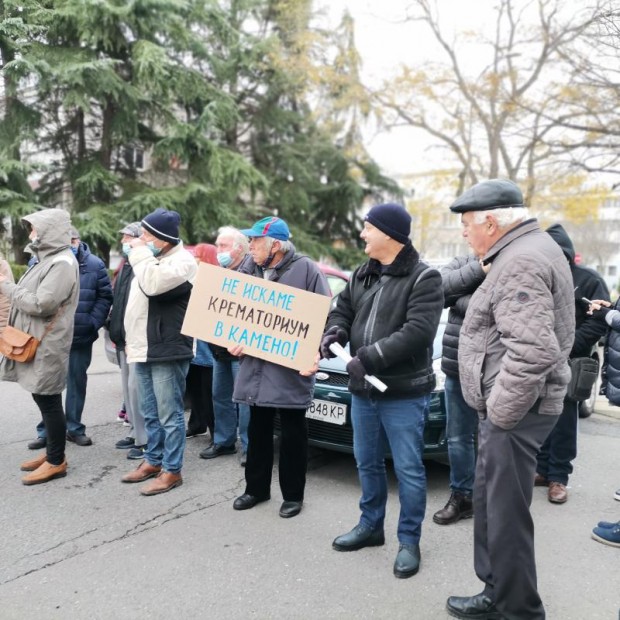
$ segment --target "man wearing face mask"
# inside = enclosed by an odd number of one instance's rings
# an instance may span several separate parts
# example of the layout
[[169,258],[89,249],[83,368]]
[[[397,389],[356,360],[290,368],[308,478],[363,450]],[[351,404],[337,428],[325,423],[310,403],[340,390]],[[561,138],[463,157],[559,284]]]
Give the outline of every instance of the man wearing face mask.
[[124,320],[131,283],[134,277],[133,270],[128,260],[131,249],[130,241],[140,237],[142,233],[140,222],[135,222],[127,225],[119,231],[122,236],[121,241],[122,253],[124,257],[113,284],[114,298],[109,320],[109,332],[111,341],[115,344],[117,357],[121,371],[121,378],[123,394],[127,417],[131,427],[128,436],[116,442],[116,449],[127,449],[127,459],[142,459],[147,440],[144,416],[138,405],[137,393],[134,370],[134,365],[128,364],[125,348],[126,344],[126,335],[124,325]]
[[184,396],[186,377],[193,354],[193,339],[180,333],[197,269],[196,261],[190,252],[185,249],[180,238],[180,216],[177,212],[159,208],[142,219],[142,236],[130,242],[129,259],[134,275],[129,292],[124,321],[127,363],[134,366],[139,405],[146,421],[147,443],[144,459],[136,469],[123,477],[122,482],[135,483],[156,478],[140,490],[142,495],[153,495],[166,492],[182,484],[181,473],[185,444]]
[[[209,459],[236,453],[237,430],[241,443],[240,465],[245,466],[247,458],[248,436],[248,427],[250,414],[248,405],[234,403],[232,399],[234,384],[239,368],[239,361],[227,351],[225,347],[209,344],[214,357],[213,380],[213,399],[215,423],[214,443],[200,452],[200,458]],[[249,255],[249,244],[247,238],[238,230],[232,227],[223,227],[218,230],[216,242],[218,264],[224,268],[245,273],[252,273],[253,264]]]
[[[65,401],[65,410],[67,425],[67,439],[79,446],[91,446],[93,441],[85,434],[86,428],[81,419],[85,403],[87,384],[87,371],[91,362],[93,344],[109,313],[113,297],[111,283],[104,262],[92,253],[86,243],[80,240],[80,235],[76,228],[71,228],[71,249],[79,265],[80,292],[78,305],[75,313],[73,337],[69,359],[69,368]],[[37,439],[27,445],[31,449],[40,449],[46,446],[47,438],[45,424],[41,421],[37,426]]]

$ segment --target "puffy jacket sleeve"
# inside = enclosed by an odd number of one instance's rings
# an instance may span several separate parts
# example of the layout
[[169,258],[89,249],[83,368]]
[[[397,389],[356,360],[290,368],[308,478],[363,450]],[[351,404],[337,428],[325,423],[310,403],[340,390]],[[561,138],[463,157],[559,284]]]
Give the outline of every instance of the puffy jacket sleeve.
[[113,293],[110,279],[103,261],[100,261],[100,265],[97,271],[96,288],[96,298],[91,311],[90,316],[96,331],[98,331],[104,324],[108,316],[112,303],[113,297]]
[[504,429],[513,428],[529,411],[540,396],[548,374],[554,370],[563,353],[555,332],[554,301],[549,282],[545,282],[545,274],[541,271],[534,271],[530,256],[518,256],[506,267],[496,285],[491,301],[493,313],[501,342],[505,349],[499,370],[487,400],[487,411],[490,421]]
[[465,296],[470,297],[484,279],[485,274],[478,260],[472,256],[461,256],[453,259],[445,266],[440,271],[442,279],[442,284],[444,296],[444,307],[448,308],[454,306],[459,300]]

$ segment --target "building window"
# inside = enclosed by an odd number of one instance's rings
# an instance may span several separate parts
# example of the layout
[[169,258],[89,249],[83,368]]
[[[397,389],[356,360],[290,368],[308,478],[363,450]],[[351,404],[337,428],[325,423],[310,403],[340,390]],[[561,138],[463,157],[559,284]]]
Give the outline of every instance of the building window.
[[614,278],[617,274],[617,266],[613,265],[608,267],[608,276],[613,276]]
[[144,151],[142,148],[130,146],[126,146],[123,150],[123,160],[126,166],[131,169],[140,170],[144,170]]

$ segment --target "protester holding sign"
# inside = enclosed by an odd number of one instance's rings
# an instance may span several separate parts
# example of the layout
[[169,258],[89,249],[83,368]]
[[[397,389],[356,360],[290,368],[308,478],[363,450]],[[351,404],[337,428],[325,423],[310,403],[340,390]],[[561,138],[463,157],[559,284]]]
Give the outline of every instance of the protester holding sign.
[[[403,206],[383,203],[373,207],[366,216],[361,237],[366,242],[365,251],[370,260],[355,271],[330,312],[326,331],[321,344],[321,355],[326,358],[334,356],[328,347],[335,342],[343,345],[349,342],[352,359],[347,365],[352,403],[354,450],[362,492],[360,521],[351,531],[336,538],[331,546],[338,551],[351,551],[384,544],[384,522],[387,499],[387,481],[384,457],[384,436],[388,441],[398,482],[401,508],[398,529],[399,550],[393,568],[396,577],[406,578],[418,573],[420,558],[419,542],[426,503],[426,479],[422,456],[424,447],[423,432],[435,379],[432,367],[432,347],[443,307],[442,281],[439,272],[422,262],[409,238],[411,218]],[[366,382],[365,375],[375,375],[388,386],[383,394]]]
[[[245,510],[269,499],[273,465],[273,425],[275,413],[279,414],[282,428],[279,461],[279,479],[283,500],[279,515],[284,518],[295,517],[302,510],[306,478],[307,456],[307,429],[305,413],[312,400],[314,377],[310,372],[300,372],[273,362],[246,354],[241,360],[233,395],[235,402],[250,405],[250,420],[248,432],[248,449],[245,475],[246,487],[244,494],[234,500],[234,510]],[[252,271],[254,276],[329,297],[331,293],[325,277],[312,260],[295,252],[287,224],[278,217],[267,217],[254,224],[252,228],[240,231],[251,239],[249,250],[254,263]],[[292,301],[284,295],[271,295],[257,282],[256,287],[245,289],[249,296],[260,298],[273,309],[274,323]],[[245,349],[241,341],[229,349],[232,354],[241,355]],[[273,351],[275,338],[269,341],[265,338],[262,346]],[[284,351],[285,344],[279,340],[278,351]],[[281,318],[280,324],[289,318]],[[298,320],[296,330],[300,329]]]

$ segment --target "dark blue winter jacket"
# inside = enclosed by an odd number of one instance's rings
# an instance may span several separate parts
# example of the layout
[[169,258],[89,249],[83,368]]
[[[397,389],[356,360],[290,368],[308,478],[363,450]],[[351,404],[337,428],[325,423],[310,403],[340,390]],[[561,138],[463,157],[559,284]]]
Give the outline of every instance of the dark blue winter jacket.
[[81,241],[76,258],[79,264],[80,284],[79,300],[75,316],[72,348],[79,348],[89,346],[98,338],[98,331],[103,325],[109,313],[113,297],[111,283],[105,265],[102,260],[91,253],[87,244]]

